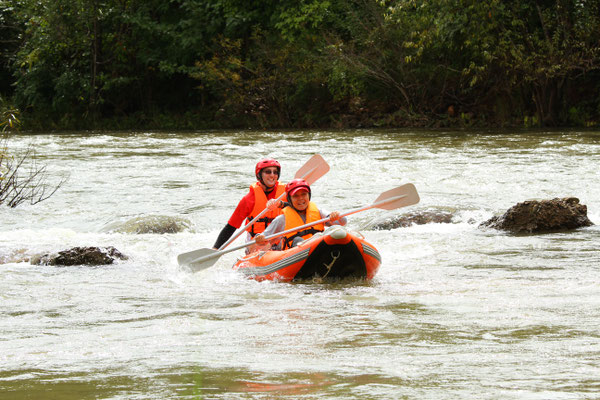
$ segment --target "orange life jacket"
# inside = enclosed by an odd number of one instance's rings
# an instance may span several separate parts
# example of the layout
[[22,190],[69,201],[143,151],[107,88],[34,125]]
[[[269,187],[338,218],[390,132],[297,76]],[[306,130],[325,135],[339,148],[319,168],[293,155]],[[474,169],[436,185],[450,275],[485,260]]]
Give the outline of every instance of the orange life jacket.
[[[257,182],[250,186],[250,190],[254,190],[255,204],[249,216],[247,217],[245,226],[265,209],[268,200],[266,195],[259,183]],[[272,211],[268,211],[250,227],[249,232],[252,237],[259,233],[262,233],[266,228],[276,217],[282,213],[282,209],[278,208]],[[285,185],[278,183],[277,184],[274,198],[277,198],[285,192]]]
[[[290,206],[288,206],[283,209],[283,213],[285,216],[285,230],[291,229],[300,226],[322,219],[319,211],[317,207],[313,202],[310,202],[306,211],[306,221],[303,221],[301,217],[295,209]],[[293,241],[296,237],[301,237],[304,239],[308,239],[316,233],[324,231],[325,227],[324,223],[320,223],[302,230],[289,233],[283,239],[282,250],[284,250],[292,247]]]

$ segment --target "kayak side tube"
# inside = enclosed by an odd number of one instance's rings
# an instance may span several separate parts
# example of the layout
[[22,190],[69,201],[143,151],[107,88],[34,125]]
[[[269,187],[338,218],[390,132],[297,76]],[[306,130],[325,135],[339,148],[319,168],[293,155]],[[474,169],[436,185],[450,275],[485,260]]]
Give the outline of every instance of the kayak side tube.
[[381,257],[379,253],[373,246],[366,242],[360,233],[352,232],[342,227],[333,227],[317,235],[293,248],[283,251],[265,251],[253,253],[239,260],[233,267],[249,278],[261,281],[266,280],[286,281],[311,279],[315,281],[325,279],[364,278],[368,280],[372,279],[377,272],[381,262]]

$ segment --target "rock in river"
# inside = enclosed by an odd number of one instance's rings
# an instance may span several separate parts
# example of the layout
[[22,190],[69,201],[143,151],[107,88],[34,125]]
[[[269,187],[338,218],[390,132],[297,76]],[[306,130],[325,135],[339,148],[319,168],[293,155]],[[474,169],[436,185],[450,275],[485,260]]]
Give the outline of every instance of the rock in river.
[[141,216],[130,219],[124,222],[114,222],[103,228],[103,231],[108,232],[115,232],[135,234],[161,234],[176,233],[191,229],[191,222],[184,218],[174,216],[158,215],[148,215],[146,216]]
[[453,214],[443,211],[439,211],[431,210],[429,211],[422,211],[409,213],[397,216],[373,223],[374,224],[368,228],[375,230],[388,230],[415,225],[420,225],[432,223],[452,223]]
[[127,257],[118,251],[115,247],[110,246],[105,248],[97,247],[76,247],[56,253],[46,254],[31,258],[31,264],[38,265],[75,266],[73,265],[105,265],[112,264],[117,259],[127,259]]
[[555,232],[569,230],[594,225],[587,217],[587,207],[579,203],[579,199],[572,197],[566,198],[557,198],[550,200],[532,200],[519,203],[507,210],[503,215],[494,217],[483,223],[479,226],[508,231],[514,233],[534,233]]

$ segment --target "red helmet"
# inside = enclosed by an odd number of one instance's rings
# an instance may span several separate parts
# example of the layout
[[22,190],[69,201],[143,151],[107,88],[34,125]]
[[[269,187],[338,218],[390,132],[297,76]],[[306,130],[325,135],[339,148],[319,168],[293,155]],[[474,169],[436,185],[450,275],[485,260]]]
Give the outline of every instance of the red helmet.
[[262,181],[260,174],[260,171],[265,168],[270,167],[276,167],[277,169],[277,174],[279,178],[281,170],[281,166],[280,164],[277,160],[270,158],[264,158],[257,163],[255,169],[255,173],[257,180]]
[[308,191],[310,198],[311,192],[311,190],[309,185],[307,181],[303,179],[293,179],[286,185],[285,190],[287,194],[288,198],[288,201],[291,201],[291,196],[295,193],[301,189],[304,189]]

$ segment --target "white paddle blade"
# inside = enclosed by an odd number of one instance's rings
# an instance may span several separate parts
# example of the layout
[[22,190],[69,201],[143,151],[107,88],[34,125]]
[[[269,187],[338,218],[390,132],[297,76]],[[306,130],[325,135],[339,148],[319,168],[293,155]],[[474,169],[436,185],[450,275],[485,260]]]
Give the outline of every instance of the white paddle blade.
[[199,249],[189,252],[180,254],[177,258],[178,264],[181,266],[189,266],[193,262],[203,257],[206,257],[218,251],[213,249],[207,248],[203,248]]
[[416,204],[420,201],[419,196],[415,187],[412,183],[406,184],[379,194],[381,195],[374,201],[373,205],[380,209],[391,210]]
[[218,261],[219,257],[216,256],[209,259],[200,260],[200,261],[191,262],[188,266],[192,272],[198,272],[200,271],[211,267]]
[[296,179],[304,179],[311,185],[324,175],[330,170],[330,167],[320,154],[315,154],[297,171],[294,177]]

